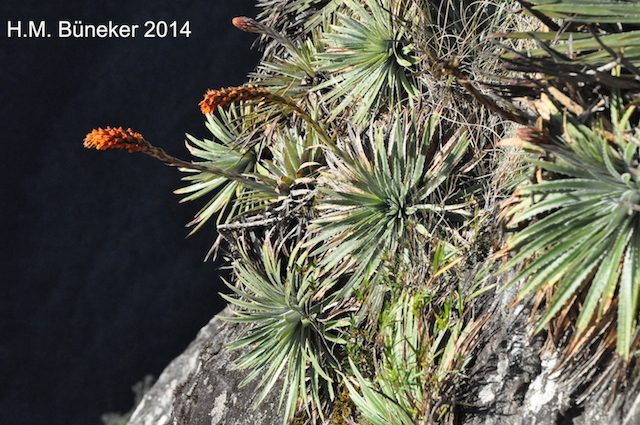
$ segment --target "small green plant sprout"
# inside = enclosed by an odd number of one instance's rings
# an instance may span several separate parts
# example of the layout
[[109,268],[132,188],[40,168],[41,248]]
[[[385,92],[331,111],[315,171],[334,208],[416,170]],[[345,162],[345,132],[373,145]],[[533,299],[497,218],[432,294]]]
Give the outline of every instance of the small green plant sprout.
[[380,370],[372,383],[366,380],[352,361],[351,365],[355,378],[356,387],[347,379],[346,384],[356,405],[368,422],[374,425],[381,425],[386,423],[408,425],[413,424],[424,414],[423,405],[426,380],[424,355],[425,349],[420,316],[422,312],[416,301],[416,297],[403,292],[387,306],[382,315],[378,334],[382,342],[384,354],[378,366]]
[[433,394],[441,394],[444,388],[460,376],[470,342],[475,336],[483,321],[465,323],[463,302],[458,294],[451,290],[450,295],[437,294],[424,286],[415,291],[402,290],[399,295],[389,302],[382,314],[377,334],[383,347],[380,358],[376,365],[376,375],[370,379],[365,378],[357,365],[350,359],[351,375],[344,378],[354,402],[367,423],[374,425],[408,425],[437,423],[450,414],[450,400],[434,398]]
[[233,349],[247,347],[248,351],[238,360],[237,367],[252,369],[244,381],[243,385],[260,377],[259,385],[262,389],[256,401],[257,405],[270,392],[282,374],[284,381],[281,402],[284,406],[286,419],[291,419],[296,412],[300,398],[308,414],[322,416],[326,403],[334,399],[338,373],[342,369],[341,346],[347,342],[343,338],[343,330],[349,323],[348,315],[353,311],[347,299],[339,297],[338,290],[343,281],[339,271],[318,267],[317,261],[298,244],[288,258],[267,242],[262,248],[262,260],[258,263],[242,258],[234,264],[237,280],[237,285],[229,285],[235,296],[221,295],[237,308],[235,316],[224,320],[252,325],[245,336],[229,345]]

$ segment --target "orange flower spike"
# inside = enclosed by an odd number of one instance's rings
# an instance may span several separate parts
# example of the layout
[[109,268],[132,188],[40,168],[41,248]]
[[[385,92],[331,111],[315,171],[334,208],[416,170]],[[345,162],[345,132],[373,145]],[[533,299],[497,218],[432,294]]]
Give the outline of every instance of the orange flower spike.
[[218,90],[208,90],[203,99],[199,104],[203,114],[211,113],[220,106],[225,106],[234,102],[250,100],[270,100],[276,103],[287,103],[283,98],[270,92],[269,90],[263,88],[259,88],[253,85],[247,85],[238,87],[229,87]]
[[108,127],[105,129],[99,128],[94,130],[84,138],[84,148],[92,148],[100,150],[111,149],[126,149],[130,152],[144,151],[149,149],[149,144],[142,135],[130,129],[125,130],[121,127],[115,128]]

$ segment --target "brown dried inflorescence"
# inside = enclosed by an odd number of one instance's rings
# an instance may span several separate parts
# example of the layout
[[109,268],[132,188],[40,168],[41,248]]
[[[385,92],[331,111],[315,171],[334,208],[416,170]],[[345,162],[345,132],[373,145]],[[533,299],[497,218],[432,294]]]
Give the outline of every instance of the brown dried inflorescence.
[[252,18],[242,16],[240,17],[236,17],[232,19],[232,24],[237,28],[241,30],[246,32],[259,33],[264,33],[265,29],[264,25]]
[[211,113],[220,106],[225,106],[234,102],[250,100],[262,100],[271,101],[275,103],[288,103],[284,98],[272,93],[266,89],[257,87],[253,85],[247,85],[238,87],[229,87],[218,90],[208,90],[203,99],[199,104],[203,114]]
[[546,131],[530,126],[520,128],[516,129],[515,132],[519,138],[525,142],[533,144],[537,146],[544,145],[548,145],[552,144],[552,140],[550,136]]
[[108,127],[105,129],[99,128],[94,130],[85,137],[83,145],[87,148],[92,148],[100,150],[111,149],[126,149],[130,152],[144,151],[149,149],[149,144],[140,133],[135,132],[129,128],[125,131],[122,127],[114,128]]

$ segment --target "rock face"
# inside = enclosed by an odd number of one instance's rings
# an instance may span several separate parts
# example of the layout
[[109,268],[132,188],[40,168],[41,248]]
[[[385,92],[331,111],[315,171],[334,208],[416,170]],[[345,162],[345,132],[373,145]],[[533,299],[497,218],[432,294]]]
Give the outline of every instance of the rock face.
[[231,311],[227,308],[209,322],[199,333],[189,347],[166,368],[156,383],[144,397],[134,412],[128,423],[132,425],[196,424],[255,425],[282,424],[282,416],[278,414],[279,389],[274,390],[255,411],[253,407],[255,396],[253,384],[242,387],[238,386],[247,374],[243,370],[233,370],[233,361],[242,354],[242,350],[230,351],[224,348],[225,344],[237,338],[241,332],[241,327],[235,324],[223,321],[217,316],[229,316]]
[[[624,392],[609,400],[605,397],[590,397],[578,404],[579,388],[570,389],[569,376],[562,375],[557,368],[560,360],[557,353],[543,347],[546,336],[542,333],[532,336],[531,315],[531,305],[519,304],[510,308],[510,304],[515,298],[519,288],[513,287],[507,291],[489,294],[484,300],[479,300],[478,305],[485,305],[483,313],[488,313],[491,318],[483,328],[473,362],[467,373],[466,393],[458,406],[458,423],[464,425],[539,425],[558,424],[593,425],[602,424],[621,425],[640,424],[640,412],[637,405],[640,400],[637,389],[638,380]],[[502,276],[499,284],[508,281],[513,275]]]
[[[640,379],[629,385],[628,390],[608,402],[605,398],[588,399],[579,405],[575,402],[576,395],[569,392],[564,385],[567,378],[558,374],[555,369],[558,359],[551,352],[543,350],[544,335],[531,336],[530,314],[532,306],[524,305],[508,308],[517,293],[517,288],[508,291],[489,293],[477,303],[491,317],[481,331],[479,344],[468,372],[469,379],[458,397],[457,416],[460,425],[549,425],[553,424],[600,425],[629,425],[640,424],[640,398],[638,394]],[[241,327],[215,317],[202,329],[193,343],[167,367],[151,390],[147,393],[129,421],[129,425],[254,425],[280,425],[283,419],[278,410],[280,388],[275,388],[267,399],[254,410],[255,386],[251,383],[240,389],[239,384],[246,375],[245,371],[232,369],[232,362],[242,354],[243,350],[229,351],[223,345],[237,338],[241,332]],[[219,316],[230,315],[229,309],[225,309]]]

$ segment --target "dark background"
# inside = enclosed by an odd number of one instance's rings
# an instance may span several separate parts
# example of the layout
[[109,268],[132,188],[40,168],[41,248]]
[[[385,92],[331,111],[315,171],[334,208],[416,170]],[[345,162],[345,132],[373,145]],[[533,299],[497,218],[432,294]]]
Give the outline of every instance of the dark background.
[[[8,424],[100,424],[103,412],[125,412],[133,406],[132,386],[149,373],[157,377],[165,366],[186,347],[203,325],[222,308],[218,264],[202,261],[215,237],[213,223],[188,239],[185,225],[204,203],[177,204],[180,198],[171,192],[183,185],[180,172],[144,155],[115,151],[84,150],[82,140],[93,128],[111,126],[130,127],[175,156],[191,160],[184,146],[184,132],[200,137],[208,136],[198,105],[206,89],[240,85],[258,62],[259,53],[250,47],[256,36],[236,30],[230,23],[232,16],[258,14],[253,0],[95,2],[4,0],[0,6],[0,178],[1,213],[0,276],[0,422]],[[143,25],[146,20],[190,21],[191,37],[144,39],[140,35],[134,39],[57,39],[57,22],[62,19],[96,24],[109,22]],[[7,38],[7,21],[45,20],[54,37],[37,39]]]

